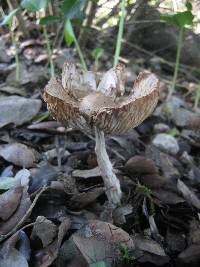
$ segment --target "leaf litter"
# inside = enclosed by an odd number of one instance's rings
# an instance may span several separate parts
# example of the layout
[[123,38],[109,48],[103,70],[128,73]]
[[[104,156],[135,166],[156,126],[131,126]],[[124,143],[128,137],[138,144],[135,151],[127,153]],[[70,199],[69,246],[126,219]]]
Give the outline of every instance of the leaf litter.
[[[34,266],[38,267],[55,266],[96,266],[101,263],[107,266],[124,266],[125,251],[136,266],[175,266],[175,260],[179,264],[198,264],[200,257],[200,242],[198,213],[200,208],[199,173],[199,119],[182,96],[178,94],[166,106],[162,97],[153,115],[140,126],[122,136],[108,136],[107,140],[108,152],[114,166],[115,172],[120,181],[123,193],[122,205],[111,213],[105,194],[105,190],[94,152],[94,139],[90,134],[77,131],[53,120],[46,111],[46,106],[42,105],[41,96],[44,86],[49,78],[47,74],[47,69],[39,59],[37,65],[30,64],[29,59],[33,61],[26,50],[19,84],[15,80],[15,66],[10,62],[10,58],[0,55],[0,71],[2,75],[0,105],[0,164],[1,168],[0,183],[0,267],[21,267]],[[179,147],[179,153],[173,155],[154,146],[152,142],[157,133],[174,134],[167,129],[176,129],[175,138]],[[155,124],[164,124],[163,128],[154,127]],[[34,48],[35,44],[29,43],[29,49]],[[164,78],[161,83],[166,83]]]

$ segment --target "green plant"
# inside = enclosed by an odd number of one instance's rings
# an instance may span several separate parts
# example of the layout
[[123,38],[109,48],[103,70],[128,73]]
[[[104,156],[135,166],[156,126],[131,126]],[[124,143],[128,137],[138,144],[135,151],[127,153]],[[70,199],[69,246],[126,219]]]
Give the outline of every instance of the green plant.
[[120,52],[121,50],[122,39],[124,27],[124,22],[126,13],[125,4],[125,0],[122,0],[121,3],[121,14],[119,22],[119,26],[117,39],[115,53],[114,58],[114,62],[113,64],[115,68],[117,64],[118,64]]
[[69,46],[74,43],[78,54],[80,59],[80,61],[84,70],[87,70],[87,66],[82,52],[75,34],[72,23],[72,19],[76,14],[76,16],[80,16],[81,12],[80,10],[82,5],[85,1],[86,0],[75,0],[67,1],[69,0],[64,0],[63,4],[61,8],[61,9],[63,13],[64,25],[64,37],[65,41]]
[[[43,9],[45,10],[48,3],[48,0],[23,0],[21,3],[21,7],[22,7],[28,11],[33,12],[37,12]],[[42,26],[43,33],[47,48],[48,56],[50,64],[51,76],[53,77],[55,74],[54,65],[52,57],[52,49],[50,43],[50,42],[47,31],[46,24],[48,21],[43,18],[40,18],[40,23]],[[42,24],[41,22],[42,20]]]
[[171,129],[168,131],[168,134],[175,137],[175,136],[179,136],[180,135],[180,131],[175,127]]
[[99,261],[94,263],[93,263],[88,266],[90,267],[106,267],[106,265],[104,261]]
[[4,18],[0,25],[7,25],[9,28],[10,33],[13,46],[14,46],[15,51],[15,55],[16,71],[16,81],[19,81],[20,70],[19,63],[19,58],[17,45],[14,33],[12,26],[13,22],[13,19],[16,14],[19,10],[19,8],[12,10],[8,15],[4,16]]
[[125,263],[130,263],[134,261],[135,259],[135,258],[131,253],[131,252],[127,246],[126,244],[120,244],[120,250],[122,254],[122,261]]
[[176,14],[172,15],[163,15],[160,17],[161,19],[162,20],[172,24],[178,27],[179,28],[179,32],[177,44],[177,49],[175,66],[173,79],[172,84],[169,91],[167,98],[169,101],[175,89],[178,72],[180,61],[181,50],[182,48],[183,42],[184,30],[186,25],[190,25],[190,27],[193,23],[194,16],[192,13],[192,4],[189,2],[187,2],[186,6],[187,10],[183,12],[177,12]]
[[104,49],[102,48],[96,48],[92,50],[92,57],[93,57],[95,61],[94,66],[95,70],[98,70],[99,66],[99,59],[103,56],[104,52]]

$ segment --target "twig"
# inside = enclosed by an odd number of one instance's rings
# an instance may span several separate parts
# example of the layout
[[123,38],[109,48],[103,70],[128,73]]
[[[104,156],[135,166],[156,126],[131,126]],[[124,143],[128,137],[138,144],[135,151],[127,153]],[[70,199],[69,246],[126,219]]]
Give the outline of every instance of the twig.
[[24,222],[29,216],[36,203],[40,196],[47,188],[45,185],[37,194],[34,199],[31,205],[28,210],[27,210],[25,214],[17,224],[8,234],[4,235],[0,235],[0,242],[2,241],[16,232],[17,230]]

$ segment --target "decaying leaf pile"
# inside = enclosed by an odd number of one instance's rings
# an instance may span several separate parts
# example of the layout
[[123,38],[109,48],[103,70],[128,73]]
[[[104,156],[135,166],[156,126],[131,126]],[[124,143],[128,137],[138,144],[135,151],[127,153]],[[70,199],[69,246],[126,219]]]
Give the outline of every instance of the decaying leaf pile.
[[[6,57],[7,62],[0,62],[0,176],[0,267],[25,267],[29,266],[40,267],[52,266],[57,267],[75,266],[84,267],[100,262],[108,266],[199,266],[200,258],[200,203],[199,116],[192,111],[190,95],[177,94],[166,104],[165,98],[171,76],[160,62],[156,74],[161,79],[161,91],[159,103],[153,114],[139,126],[122,135],[115,134],[126,130],[127,122],[135,126],[140,122],[134,120],[154,108],[157,96],[157,80],[149,71],[155,72],[150,65],[138,64],[135,72],[131,67],[134,62],[130,63],[126,71],[127,82],[124,88],[121,65],[115,70],[111,69],[103,75],[91,72],[81,73],[71,66],[73,80],[64,79],[60,81],[53,78],[47,87],[45,95],[46,99],[52,98],[56,105],[49,108],[53,111],[57,107],[59,113],[65,112],[61,123],[54,120],[47,112],[46,105],[42,100],[42,92],[49,79],[47,68],[27,55],[43,48],[36,43],[23,43],[23,75],[17,85],[13,80],[12,58]],[[107,149],[123,191],[122,204],[111,213],[106,197],[103,183],[94,152],[95,141],[90,129],[94,124],[110,134],[107,138]],[[143,104],[141,95],[145,95],[143,83],[152,83],[154,90],[150,94],[150,101]],[[57,73],[61,73],[58,54],[55,60]],[[66,116],[70,116],[69,128],[65,123]],[[142,73],[133,85],[133,81],[140,71]],[[99,106],[92,104],[98,99]],[[82,131],[72,128],[77,125]],[[111,77],[107,85],[107,76]],[[88,111],[86,103],[91,105]],[[121,76],[120,83],[117,76]],[[116,117],[120,119],[118,124]]]

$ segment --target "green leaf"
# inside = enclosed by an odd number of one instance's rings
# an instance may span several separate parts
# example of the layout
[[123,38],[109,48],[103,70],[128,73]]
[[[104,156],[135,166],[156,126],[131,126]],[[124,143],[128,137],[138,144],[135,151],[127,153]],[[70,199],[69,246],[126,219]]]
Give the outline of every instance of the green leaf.
[[75,38],[73,28],[70,20],[67,20],[65,24],[64,31],[64,37],[65,41],[69,47],[72,43],[73,43]]
[[92,264],[89,265],[89,267],[106,267],[106,265],[104,261],[100,261],[96,262]]
[[104,53],[104,49],[102,48],[96,48],[92,50],[92,57],[96,60],[97,60],[102,57],[103,53]]
[[160,19],[167,22],[177,26],[180,27],[185,27],[187,25],[192,25],[193,23],[194,15],[191,13],[192,12],[188,10],[183,12],[178,12],[177,14],[173,15],[164,15],[160,16]]
[[180,133],[178,129],[174,127],[175,128],[170,129],[168,132],[168,134],[174,137],[180,135]]
[[82,5],[85,1],[86,0],[64,0],[62,7],[62,9],[64,16],[66,20],[73,18],[75,16],[79,16],[81,12],[80,9]]
[[186,25],[192,25],[193,23],[194,15],[190,12],[192,11],[184,11],[186,12],[181,12],[174,16],[176,16],[175,18],[177,22],[177,23],[180,27],[184,27]]
[[19,8],[12,10],[8,15],[4,16],[4,18],[0,25],[11,25],[12,23],[13,18],[19,9]]
[[62,17],[58,16],[47,16],[40,19],[40,24],[43,25],[54,23],[62,20]]
[[160,18],[160,20],[170,23],[176,25],[176,21],[175,20],[174,15],[161,15]]
[[46,8],[48,1],[49,0],[24,0],[21,2],[21,6],[25,9],[29,11],[35,12],[40,10],[41,9]]
[[188,11],[192,11],[192,4],[189,2],[187,2],[186,5]]
[[49,112],[47,111],[40,113],[35,116],[33,120],[33,123],[38,123],[42,121],[43,121],[49,117]]

